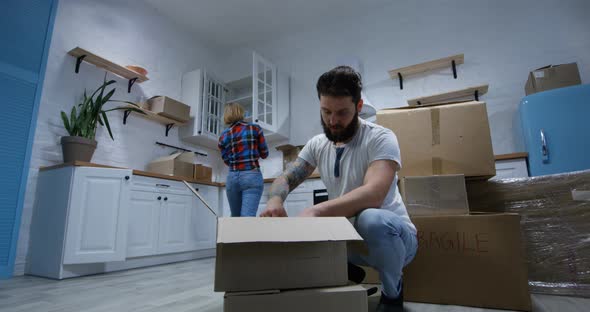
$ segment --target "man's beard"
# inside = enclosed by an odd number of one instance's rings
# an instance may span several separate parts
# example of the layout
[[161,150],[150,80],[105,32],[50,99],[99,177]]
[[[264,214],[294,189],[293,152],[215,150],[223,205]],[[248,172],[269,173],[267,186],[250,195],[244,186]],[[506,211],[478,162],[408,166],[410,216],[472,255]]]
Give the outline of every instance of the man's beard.
[[326,125],[321,116],[320,117],[322,127],[327,138],[331,141],[335,143],[342,142],[346,142],[350,140],[356,133],[359,127],[358,112],[357,110],[354,117],[348,126],[340,130],[338,134],[332,133],[330,128]]

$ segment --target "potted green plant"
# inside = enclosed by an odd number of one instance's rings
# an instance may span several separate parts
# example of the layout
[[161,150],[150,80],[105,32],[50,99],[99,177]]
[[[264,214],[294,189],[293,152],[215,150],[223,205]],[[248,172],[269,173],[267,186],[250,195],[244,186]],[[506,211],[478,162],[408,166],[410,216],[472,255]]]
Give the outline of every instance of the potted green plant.
[[[69,117],[64,111],[61,111],[61,117],[65,128],[68,132],[69,136],[65,136],[61,138],[61,142],[64,162],[72,162],[76,160],[90,162],[97,145],[95,137],[98,124],[105,126],[108,131],[110,137],[114,140],[106,112],[121,110],[134,111],[143,114],[138,105],[132,102],[113,100],[111,98],[115,92],[116,88],[114,88],[104,95],[107,87],[115,82],[115,80],[106,81],[106,74],[102,85],[88,97],[85,89],[82,102],[72,107]],[[120,102],[129,104],[132,106],[122,106],[104,110],[103,107],[107,102]]]

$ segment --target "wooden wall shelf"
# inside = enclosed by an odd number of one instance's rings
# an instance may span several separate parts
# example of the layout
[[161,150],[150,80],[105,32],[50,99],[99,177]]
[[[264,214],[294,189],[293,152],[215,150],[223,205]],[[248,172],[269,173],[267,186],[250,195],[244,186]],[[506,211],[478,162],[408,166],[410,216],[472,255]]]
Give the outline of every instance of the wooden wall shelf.
[[106,70],[121,77],[129,80],[128,87],[128,92],[130,92],[132,86],[135,82],[140,83],[149,80],[147,76],[142,75],[123,66],[114,63],[82,48],[76,47],[67,53],[77,59],[76,64],[75,72],[78,73],[81,62],[84,61]]
[[457,78],[456,65],[463,64],[464,62],[464,53],[455,55],[430,61],[395,69],[388,71],[391,79],[399,79],[400,89],[403,89],[403,78],[407,76],[417,74],[442,68],[449,66],[451,66],[453,71],[453,75],[455,79]]
[[[162,124],[166,125],[166,136],[168,136],[168,132],[174,125],[178,126],[182,126],[188,124],[185,122],[183,122],[162,116],[149,110],[143,108],[128,104],[126,107],[137,109],[143,112],[145,114],[136,113],[134,114],[144,118],[155,121]],[[127,119],[132,112],[133,111],[124,111],[123,124],[126,124]]]
[[478,101],[480,96],[487,93],[489,85],[485,84],[487,85],[483,85],[447,92],[433,95],[411,99],[407,101],[409,106],[424,106],[443,103],[447,101],[474,96],[475,101]]

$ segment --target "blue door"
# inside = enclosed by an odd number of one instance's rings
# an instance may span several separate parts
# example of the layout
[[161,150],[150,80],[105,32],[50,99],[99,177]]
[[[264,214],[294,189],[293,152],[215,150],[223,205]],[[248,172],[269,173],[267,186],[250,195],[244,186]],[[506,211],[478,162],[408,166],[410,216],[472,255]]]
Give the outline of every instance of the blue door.
[[2,110],[0,114],[0,279],[12,276],[24,196],[36,121],[48,51],[57,4],[57,0],[1,0],[0,5],[0,104]]
[[520,106],[520,114],[526,146],[529,156],[529,169],[531,176],[535,176],[575,171],[579,170],[590,169],[590,85],[579,85],[546,91],[524,97]]

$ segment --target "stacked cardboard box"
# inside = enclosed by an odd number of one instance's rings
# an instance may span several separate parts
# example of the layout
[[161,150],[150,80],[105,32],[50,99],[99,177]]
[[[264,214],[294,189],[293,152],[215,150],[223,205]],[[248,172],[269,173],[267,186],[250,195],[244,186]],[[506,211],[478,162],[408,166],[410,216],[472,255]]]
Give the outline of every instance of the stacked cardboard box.
[[[383,110],[377,113],[377,123],[391,129],[397,136],[401,150],[402,168],[399,173],[399,189],[409,214],[418,231],[418,251],[416,257],[404,270],[404,293],[406,300],[411,301],[521,310],[531,310],[531,304],[527,282],[527,275],[520,233],[520,217],[515,214],[490,214],[474,215],[470,213],[465,184],[465,179],[486,179],[495,175],[495,166],[485,102],[466,102],[453,104]],[[367,275],[375,278],[375,273]]]
[[217,252],[214,290],[226,292],[224,299],[224,311],[304,311],[309,312],[324,311],[365,312],[368,307],[366,290],[359,286],[348,286],[347,261],[347,248],[362,248],[362,239],[346,218],[218,218]]
[[212,181],[212,168],[199,164],[195,164],[196,160],[195,154],[192,152],[177,152],[170,155],[158,158],[149,163],[147,167],[147,171],[171,176],[181,177],[186,179],[190,179],[198,181],[205,181],[209,182]]
[[506,212],[517,213],[522,216],[521,223],[526,251],[529,276],[529,284],[531,292],[545,294],[590,297],[590,246],[588,237],[590,232],[590,170],[528,178],[481,181],[468,181],[467,186],[468,196],[472,209],[490,212]]

